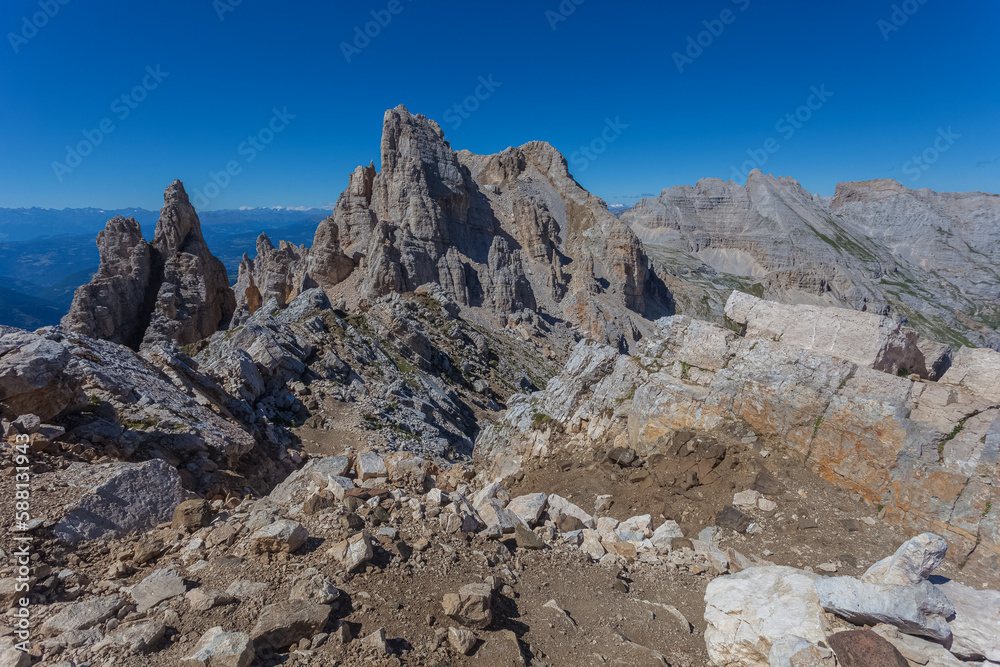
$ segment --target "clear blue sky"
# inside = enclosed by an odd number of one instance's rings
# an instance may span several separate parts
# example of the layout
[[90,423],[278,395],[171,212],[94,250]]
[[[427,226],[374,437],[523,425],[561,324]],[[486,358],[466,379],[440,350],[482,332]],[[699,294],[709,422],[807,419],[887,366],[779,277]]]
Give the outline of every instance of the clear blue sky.
[[[722,0],[694,3],[563,1],[574,13],[558,16],[560,0],[454,1],[270,2],[243,0],[220,16],[220,9],[238,0],[177,0],[168,3],[41,1],[59,9],[35,32],[23,22],[42,10],[38,0],[6,0],[0,9],[0,207],[160,207],[163,188],[175,177],[198,191],[232,160],[239,171],[203,208],[320,205],[336,200],[354,166],[378,159],[382,114],[399,103],[440,121],[453,147],[487,154],[534,139],[547,140],[571,158],[571,169],[582,184],[612,204],[709,176],[734,178],[733,169],[771,147],[763,171],[795,177],[809,190],[831,195],[837,181],[892,177],[911,187],[1000,192],[1000,50],[1000,2],[907,0],[913,15],[897,14],[898,30],[892,30],[893,1],[851,0],[835,3]],[[105,119],[115,127],[73,170],[56,175],[53,162],[67,163],[66,146],[94,137]],[[372,10],[392,20],[348,63],[341,46],[372,18]],[[270,124],[274,108],[295,115],[261,152],[241,143]],[[834,94],[795,128],[777,122],[810,101],[811,87],[824,87]],[[500,83],[466,118],[446,112],[477,92],[479,76]],[[719,33],[701,35],[704,51],[679,71],[675,55],[706,30],[705,21]],[[576,151],[602,136],[615,138],[591,159]],[[145,82],[144,101],[114,101]],[[919,166],[911,159],[927,150],[934,164]],[[628,126],[605,132],[607,118]],[[146,72],[157,67],[167,75],[158,81]],[[951,127],[951,139],[937,138]]]

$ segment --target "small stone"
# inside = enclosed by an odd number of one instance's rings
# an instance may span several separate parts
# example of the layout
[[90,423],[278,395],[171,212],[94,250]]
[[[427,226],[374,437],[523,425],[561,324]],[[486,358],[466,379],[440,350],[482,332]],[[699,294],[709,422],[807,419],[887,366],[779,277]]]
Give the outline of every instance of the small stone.
[[477,642],[476,635],[472,632],[467,630],[450,627],[448,633],[448,640],[454,650],[462,655],[467,655],[471,654]]
[[137,611],[143,612],[155,606],[163,601],[186,593],[187,587],[180,573],[170,568],[161,568],[150,574],[138,584],[132,588],[131,594],[137,605]]
[[777,503],[764,497],[760,497],[757,502],[757,506],[761,511],[766,512],[771,512],[777,510]]
[[752,522],[748,516],[731,506],[725,506],[716,516],[716,526],[721,529],[723,528],[730,529],[738,533],[744,533]]
[[445,614],[464,626],[483,629],[490,625],[493,619],[492,610],[493,590],[488,584],[468,584],[460,589],[458,594],[445,594],[442,604]]
[[308,531],[298,522],[288,519],[282,519],[255,531],[249,538],[252,552],[257,554],[274,553],[292,553],[302,546],[308,538]]
[[361,532],[335,545],[327,551],[327,555],[338,561],[350,572],[354,572],[363,567],[365,563],[373,557],[374,553],[370,538],[367,532]]
[[249,634],[238,632],[225,632],[221,626],[216,626],[204,633],[196,646],[193,654],[180,660],[180,664],[184,667],[249,667],[254,657],[254,646]]
[[753,489],[734,494],[733,505],[738,508],[742,507],[746,508],[756,506],[757,502],[762,496],[760,492]]
[[547,548],[545,542],[536,534],[523,524],[519,524],[515,527],[514,534],[517,547],[530,550],[539,550]]
[[303,638],[310,638],[322,630],[326,623],[332,610],[330,606],[301,600],[291,600],[268,605],[262,610],[257,622],[250,634],[256,646],[266,646],[276,649],[283,649],[296,643]]
[[185,596],[192,610],[192,611],[205,612],[217,606],[228,604],[234,601],[234,596],[213,589],[202,587],[190,590]]
[[381,655],[388,655],[389,651],[386,641],[386,633],[384,628],[379,628],[361,640],[361,644],[366,647],[374,650]]
[[314,568],[308,568],[294,579],[290,595],[290,600],[304,600],[325,605],[333,604],[339,598],[340,592],[326,576]]
[[193,499],[181,503],[175,508],[171,525],[172,529],[190,532],[196,531],[200,528],[208,526],[211,521],[212,515],[212,511],[210,503],[206,500],[202,499]]

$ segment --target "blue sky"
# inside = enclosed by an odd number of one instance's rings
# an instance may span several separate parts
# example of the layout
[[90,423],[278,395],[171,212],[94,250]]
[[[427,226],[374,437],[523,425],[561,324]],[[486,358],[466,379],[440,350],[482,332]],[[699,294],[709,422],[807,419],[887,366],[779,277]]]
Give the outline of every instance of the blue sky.
[[[612,204],[708,176],[737,180],[750,167],[797,179],[809,190],[830,195],[838,181],[889,177],[915,189],[1000,191],[1000,88],[997,83],[1000,2],[927,0],[806,3],[723,0],[696,3],[600,2],[596,0],[511,0],[501,3],[405,0],[344,3],[182,0],[166,3],[7,0],[0,9],[0,125],[0,207],[160,207],[164,187],[175,177],[204,196],[200,208],[322,205],[336,200],[355,165],[378,159],[382,114],[399,103],[439,121],[453,147],[486,154],[541,138],[566,153],[577,181]],[[357,32],[379,17],[385,25],[366,26],[374,38],[355,41]]]

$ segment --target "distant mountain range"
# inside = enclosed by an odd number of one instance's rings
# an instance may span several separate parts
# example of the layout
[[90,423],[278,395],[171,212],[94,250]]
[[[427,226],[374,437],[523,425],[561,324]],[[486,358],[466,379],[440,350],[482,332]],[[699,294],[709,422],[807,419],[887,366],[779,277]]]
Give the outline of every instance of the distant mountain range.
[[[83,208],[62,210],[38,208],[0,209],[0,324],[32,329],[57,323],[68,310],[76,288],[89,281],[100,263],[95,237],[108,220],[119,215],[136,219],[142,227],[144,236],[150,239],[160,212],[138,208],[120,209]],[[205,237],[214,254],[223,261],[232,282],[236,279],[239,263],[244,253],[255,256],[257,236],[263,232],[276,241],[280,239],[299,244],[311,244],[317,225],[331,212],[323,209],[290,210],[286,209],[254,208],[198,212]]]

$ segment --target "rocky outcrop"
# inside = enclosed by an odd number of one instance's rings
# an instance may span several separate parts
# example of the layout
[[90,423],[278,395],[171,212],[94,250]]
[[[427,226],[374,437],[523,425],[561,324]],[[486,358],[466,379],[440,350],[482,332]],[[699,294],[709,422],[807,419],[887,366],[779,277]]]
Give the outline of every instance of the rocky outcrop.
[[138,223],[131,219],[113,218],[97,238],[102,263],[92,282],[78,289],[71,310],[61,323],[65,328],[85,335],[126,345],[134,349],[166,342],[184,345],[196,342],[227,326],[236,306],[224,266],[210,252],[202,235],[199,219],[180,181],[175,181],[165,190],[164,203],[152,242],[143,241]]
[[579,326],[582,334],[626,348],[649,326],[644,316],[668,314],[673,306],[668,292],[649,269],[649,262],[635,234],[608,212],[604,203],[580,187],[570,176],[565,158],[547,143],[534,142],[487,157],[452,150],[439,125],[400,106],[385,113],[380,173],[373,166],[357,168],[331,216],[320,225],[308,258],[307,279],[328,290],[340,284],[358,267],[353,279],[362,300],[371,300],[392,292],[408,292],[428,283],[438,284],[460,307],[480,311],[506,327],[522,327],[530,335],[542,335],[545,315]]
[[246,307],[251,315],[262,305],[270,299],[274,299],[279,308],[283,308],[305,289],[306,281],[306,267],[308,259],[308,249],[304,246],[297,246],[286,241],[280,241],[277,249],[265,234],[261,234],[257,240],[256,248],[257,254],[253,260],[245,253],[239,267],[238,279],[233,289],[237,305]]
[[[743,337],[722,327],[679,316],[662,319],[634,356],[621,356],[605,346],[578,344],[563,373],[551,380],[546,391],[512,401],[505,419],[484,429],[476,448],[477,458],[489,474],[504,476],[516,473],[531,460],[548,458],[564,451],[586,451],[620,439],[634,450],[665,453],[673,434],[686,429],[712,430],[737,420],[783,444],[827,480],[887,509],[887,519],[908,529],[932,530],[949,540],[953,559],[981,572],[1000,565],[1000,522],[993,507],[1000,507],[1000,489],[997,485],[1000,406],[988,390],[989,381],[949,384],[950,369],[936,383],[875,369],[889,350],[913,352],[914,340],[899,348],[877,325],[861,329],[842,357],[832,356],[828,346],[803,346],[797,322],[812,322],[820,333],[828,323],[838,321],[843,312],[768,305],[767,313],[782,314],[790,334],[773,339],[769,334]],[[539,428],[539,414],[559,424],[559,429]]]
[[920,339],[916,331],[902,326],[892,318],[849,310],[800,306],[793,309],[734,290],[726,304],[726,317],[742,327],[742,335],[747,338],[766,339],[848,360],[865,367],[891,374],[913,374],[935,380],[951,365],[951,349],[944,345]]
[[100,255],[100,267],[90,283],[82,286],[76,292],[70,311],[63,319],[63,325],[82,334],[136,347],[144,334],[143,327],[149,316],[144,313],[151,283],[152,265],[150,247],[143,238],[139,224],[132,218],[116,217],[108,221],[104,230],[98,233],[97,242]]

